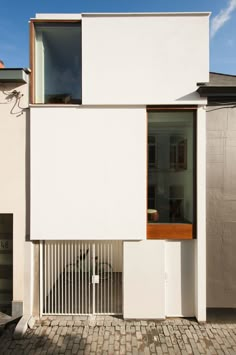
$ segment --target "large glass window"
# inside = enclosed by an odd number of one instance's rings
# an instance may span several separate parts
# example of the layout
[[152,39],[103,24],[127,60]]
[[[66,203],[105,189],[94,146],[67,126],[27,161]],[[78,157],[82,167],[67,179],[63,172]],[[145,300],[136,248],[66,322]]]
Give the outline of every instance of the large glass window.
[[[193,225],[195,218],[195,189],[194,185],[195,177],[195,111],[191,110],[163,111],[150,110],[148,113],[148,207],[147,214],[148,224],[157,225],[156,231],[158,239],[159,224],[166,224],[171,236],[174,230],[175,237],[181,239],[181,230],[178,231],[178,225],[187,225],[191,226],[182,233],[186,235],[188,229],[191,238],[193,234]],[[152,226],[152,238],[155,234],[155,226]],[[174,229],[169,227],[169,225],[175,225]],[[164,234],[167,239],[169,234]],[[164,225],[160,229],[164,231]],[[162,236],[162,232],[160,232],[160,237]]]
[[76,104],[81,104],[81,27],[80,23],[62,23],[35,23],[35,51],[34,66],[35,92],[34,103]]

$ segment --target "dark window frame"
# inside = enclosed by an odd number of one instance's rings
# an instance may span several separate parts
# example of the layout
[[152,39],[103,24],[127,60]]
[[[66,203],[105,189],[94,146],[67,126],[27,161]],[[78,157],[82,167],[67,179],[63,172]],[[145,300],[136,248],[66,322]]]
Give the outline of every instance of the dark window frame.
[[[30,34],[29,38],[30,42],[30,65],[31,71],[30,75],[29,92],[29,98],[30,104],[42,105],[42,106],[46,105],[50,105],[52,104],[43,103],[37,103],[36,100],[36,92],[35,87],[36,83],[35,80],[36,74],[35,53],[35,48],[36,34],[35,25],[40,24],[46,23],[51,24],[76,24],[76,23],[81,25],[81,33],[82,31],[82,23],[81,19],[76,20],[52,19],[33,19],[29,21]],[[81,36],[81,56],[82,54],[82,34]],[[65,103],[60,103],[59,105],[66,105],[65,104]],[[58,103],[54,103],[53,105],[57,105],[59,104]],[[79,104],[82,104],[82,96],[81,99],[81,103]],[[81,79],[81,86],[82,84],[82,77]]]

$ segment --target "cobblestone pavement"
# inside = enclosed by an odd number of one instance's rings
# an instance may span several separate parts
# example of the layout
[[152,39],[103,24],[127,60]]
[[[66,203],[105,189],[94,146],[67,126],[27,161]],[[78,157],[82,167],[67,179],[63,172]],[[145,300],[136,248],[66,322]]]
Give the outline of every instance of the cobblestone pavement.
[[61,317],[44,317],[37,321],[33,329],[29,329],[23,338],[15,341],[12,337],[15,326],[10,325],[4,332],[0,339],[0,354],[72,354],[105,354],[126,354],[124,355],[143,354],[215,354],[219,355],[228,354],[236,354],[236,322],[231,323],[209,322],[204,324],[200,324],[194,319],[169,319],[162,321],[155,320],[151,321],[124,320],[116,317],[106,316],[67,316]]

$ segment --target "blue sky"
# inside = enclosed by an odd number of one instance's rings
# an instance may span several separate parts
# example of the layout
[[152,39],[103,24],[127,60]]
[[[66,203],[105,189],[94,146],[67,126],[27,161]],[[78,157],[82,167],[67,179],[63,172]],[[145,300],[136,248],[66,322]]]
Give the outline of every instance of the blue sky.
[[93,12],[166,12],[189,11],[211,11],[210,69],[212,71],[236,75],[236,0],[1,0],[0,15],[0,57],[5,63],[6,67],[29,67],[29,39],[28,22],[30,18],[34,17],[36,13],[70,13]]

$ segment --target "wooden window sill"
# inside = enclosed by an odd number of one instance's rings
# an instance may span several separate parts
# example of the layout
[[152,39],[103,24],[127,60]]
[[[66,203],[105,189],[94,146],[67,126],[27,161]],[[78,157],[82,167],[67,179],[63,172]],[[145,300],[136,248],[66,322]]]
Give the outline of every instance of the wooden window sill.
[[191,224],[160,224],[148,223],[147,226],[147,239],[152,239],[152,240],[156,239],[185,240],[189,240],[194,238],[193,233],[193,225]]

